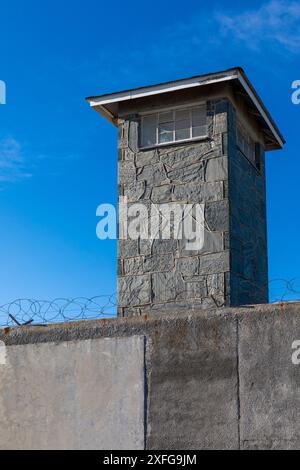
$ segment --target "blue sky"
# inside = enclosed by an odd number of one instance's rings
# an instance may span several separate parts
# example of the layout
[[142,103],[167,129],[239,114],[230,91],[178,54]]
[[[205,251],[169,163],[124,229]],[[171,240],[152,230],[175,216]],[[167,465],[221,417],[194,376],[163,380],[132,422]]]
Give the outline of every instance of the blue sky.
[[[268,218],[270,279],[297,279],[295,286],[300,292],[299,207],[300,142],[299,131],[300,107],[291,104],[291,83],[300,78],[300,3],[291,1],[243,1],[242,6],[233,1],[185,1],[153,1],[101,2],[94,0],[63,2],[57,0],[33,1],[1,1],[1,18],[0,41],[1,46],[0,77],[7,85],[7,104],[0,108],[0,305],[20,297],[52,299],[58,297],[92,296],[113,293],[116,289],[116,242],[96,239],[96,207],[103,202],[115,203],[117,196],[117,130],[88,107],[84,100],[86,96],[195,75],[240,65],[244,68],[277,122],[288,142],[284,151],[267,154]],[[285,285],[275,284],[281,293]]]

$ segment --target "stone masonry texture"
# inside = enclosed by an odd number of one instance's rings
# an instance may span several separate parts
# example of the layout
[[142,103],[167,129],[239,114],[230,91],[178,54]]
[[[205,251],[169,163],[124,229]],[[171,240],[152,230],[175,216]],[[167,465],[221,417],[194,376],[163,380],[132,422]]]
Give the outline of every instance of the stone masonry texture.
[[257,160],[258,168],[251,164],[242,154],[238,148],[235,141],[236,133],[232,131],[236,126],[236,114],[231,106],[228,119],[229,130],[228,134],[229,174],[230,227],[229,238],[230,260],[231,267],[230,272],[230,305],[235,306],[256,303],[268,303],[268,274],[267,241],[266,200],[265,159],[265,153],[261,144],[257,143]]
[[292,362],[293,342],[300,339],[300,302],[269,305],[257,305],[244,308],[200,309],[194,312],[164,311],[137,317],[96,320],[44,326],[32,326],[0,329],[0,340],[5,348],[6,363],[0,365],[0,449],[143,449],[160,450],[213,449],[300,449],[300,365]]
[[238,149],[236,143],[236,111],[228,98],[207,101],[208,138],[202,141],[159,147],[145,150],[139,149],[139,134],[140,118],[138,114],[128,114],[119,120],[119,162],[118,178],[119,196],[127,196],[128,204],[143,203],[148,208],[153,204],[161,205],[166,203],[193,204],[204,204],[205,234],[203,247],[200,251],[188,250],[184,239],[156,240],[120,240],[118,252],[118,312],[120,316],[140,315],[146,312],[168,311],[177,307],[181,311],[268,302],[267,247],[265,189],[264,148],[259,148],[260,170],[254,167]]

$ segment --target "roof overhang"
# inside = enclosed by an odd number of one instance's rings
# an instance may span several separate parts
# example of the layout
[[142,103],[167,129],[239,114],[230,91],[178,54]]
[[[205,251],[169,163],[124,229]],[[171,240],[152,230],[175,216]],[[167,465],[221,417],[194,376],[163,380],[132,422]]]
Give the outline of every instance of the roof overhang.
[[94,109],[115,125],[117,125],[117,121],[118,117],[115,105],[123,101],[135,100],[165,93],[174,92],[191,88],[217,84],[224,82],[230,82],[239,87],[252,106],[255,110],[257,115],[264,121],[270,139],[270,143],[267,148],[271,150],[274,149],[283,148],[285,141],[277,126],[242,68],[239,67],[227,70],[210,74],[196,76],[189,78],[148,86],[97,96],[88,97],[87,100]]

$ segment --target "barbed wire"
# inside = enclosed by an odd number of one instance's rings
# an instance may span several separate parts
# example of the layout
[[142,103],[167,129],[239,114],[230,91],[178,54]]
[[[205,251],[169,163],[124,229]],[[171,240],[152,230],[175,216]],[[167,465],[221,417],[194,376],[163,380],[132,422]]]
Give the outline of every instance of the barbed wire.
[[300,300],[300,280],[296,278],[290,279],[292,280],[288,280],[281,278],[277,278],[279,279],[274,279],[269,282],[269,294],[271,299],[271,303],[281,302],[288,301],[295,301]]
[[[96,296],[91,298],[79,297],[71,299],[63,298],[58,298],[52,301],[21,298],[7,304],[0,306],[0,327],[5,327],[31,325],[42,325],[46,324],[105,318],[115,317],[117,313],[117,294]],[[300,280],[295,278],[290,280],[278,278],[270,281],[269,285],[270,303],[274,303],[300,300]],[[216,307],[221,307],[225,304],[219,300],[224,294],[224,292],[219,292],[213,288],[210,293],[209,297],[214,301]]]
[[88,298],[80,297],[71,299],[63,298],[58,298],[52,301],[27,299],[18,299],[12,302],[6,304],[0,307],[0,326],[32,325],[75,321],[82,320],[89,320],[101,318],[106,318],[116,316],[117,305],[116,294],[111,295],[105,295]]

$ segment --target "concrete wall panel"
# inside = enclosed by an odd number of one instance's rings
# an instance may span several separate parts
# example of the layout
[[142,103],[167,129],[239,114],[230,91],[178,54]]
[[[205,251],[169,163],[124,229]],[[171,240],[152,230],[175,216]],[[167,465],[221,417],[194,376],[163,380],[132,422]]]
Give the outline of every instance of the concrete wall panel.
[[292,345],[295,340],[300,340],[300,315],[294,312],[292,306],[287,305],[273,307],[273,312],[264,313],[253,311],[239,318],[239,365],[241,421],[240,419],[241,448],[250,449],[300,449],[300,365],[293,364],[292,359],[293,350]]
[[134,336],[129,338],[111,338],[55,343],[40,343],[28,345],[19,345],[7,347],[6,365],[0,365],[0,449],[144,449],[144,336]]
[[68,324],[0,329],[0,438],[0,449],[142,449],[146,443],[147,449],[300,449],[300,364],[292,363],[293,342],[300,339],[300,302],[271,305],[258,305],[240,309],[230,308],[193,312],[158,313],[130,318],[89,321]]
[[213,317],[211,319],[191,316],[165,325],[157,334],[152,336],[149,362],[151,366],[149,377],[148,428],[147,448],[152,449],[237,449],[239,444],[238,431],[238,401],[236,333],[237,324],[235,318]]

